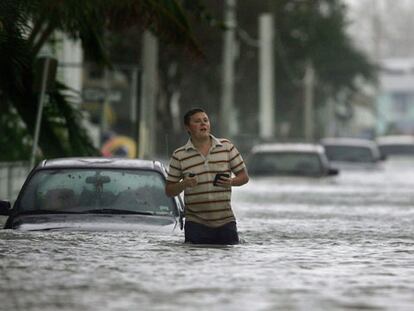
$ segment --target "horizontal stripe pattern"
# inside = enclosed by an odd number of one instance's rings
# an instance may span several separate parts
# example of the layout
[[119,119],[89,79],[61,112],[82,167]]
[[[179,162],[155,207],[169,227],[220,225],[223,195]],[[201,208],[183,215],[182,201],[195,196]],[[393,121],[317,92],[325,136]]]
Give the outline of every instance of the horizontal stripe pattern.
[[211,135],[212,141],[212,146],[207,156],[203,156],[194,146],[190,140],[183,146],[175,150],[171,157],[168,172],[167,181],[174,183],[179,182],[186,174],[191,173],[196,174],[198,183],[196,187],[186,189],[184,192],[184,200],[186,208],[186,220],[203,224],[212,227],[217,227],[236,220],[231,207],[231,188],[215,187],[213,183],[216,173],[236,173],[245,168],[244,162],[236,147],[228,139],[218,139]]

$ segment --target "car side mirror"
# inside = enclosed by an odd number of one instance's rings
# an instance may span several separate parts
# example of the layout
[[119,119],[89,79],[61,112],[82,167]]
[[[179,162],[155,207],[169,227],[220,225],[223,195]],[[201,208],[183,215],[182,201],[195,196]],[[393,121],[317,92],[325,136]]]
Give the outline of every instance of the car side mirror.
[[329,168],[328,171],[328,175],[333,176],[333,175],[337,175],[339,174],[339,170],[335,168]]
[[0,215],[7,216],[9,216],[11,213],[11,205],[9,201],[0,201]]

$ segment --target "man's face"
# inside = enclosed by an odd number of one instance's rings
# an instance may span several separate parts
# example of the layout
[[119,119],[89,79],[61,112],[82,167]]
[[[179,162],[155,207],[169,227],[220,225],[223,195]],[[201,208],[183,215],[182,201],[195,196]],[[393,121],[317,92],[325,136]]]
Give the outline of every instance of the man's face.
[[202,138],[209,137],[210,131],[210,122],[208,117],[206,113],[202,112],[198,112],[191,116],[190,120],[189,125],[186,125],[186,130],[190,133],[191,137],[198,138]]

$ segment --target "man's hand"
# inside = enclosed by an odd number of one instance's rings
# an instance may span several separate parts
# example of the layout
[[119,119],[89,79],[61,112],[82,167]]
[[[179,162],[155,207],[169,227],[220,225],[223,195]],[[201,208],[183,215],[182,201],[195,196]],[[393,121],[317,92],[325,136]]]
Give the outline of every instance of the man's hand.
[[171,197],[175,196],[179,194],[187,188],[196,186],[198,183],[197,175],[196,177],[194,174],[190,174],[193,176],[187,175],[183,177],[185,178],[180,181],[175,183],[169,182],[167,182],[165,189],[167,196]]
[[184,185],[184,189],[193,187],[197,185],[198,183],[197,176],[193,175],[195,174],[191,174],[186,176],[185,176],[183,180]]
[[228,188],[232,187],[232,179],[231,177],[221,176],[220,175],[220,179],[219,177],[216,182],[216,186],[221,187]]
[[249,177],[246,169],[239,170],[241,171],[236,172],[234,177],[230,177],[230,178],[222,176],[217,182],[217,186],[224,187],[228,188],[236,186],[241,186],[245,184],[249,181]]

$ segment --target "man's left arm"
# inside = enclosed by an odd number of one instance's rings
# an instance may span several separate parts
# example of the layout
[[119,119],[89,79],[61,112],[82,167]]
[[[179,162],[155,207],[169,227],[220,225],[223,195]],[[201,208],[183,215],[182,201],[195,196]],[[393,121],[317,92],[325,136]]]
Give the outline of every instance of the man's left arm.
[[240,153],[237,149],[232,143],[229,152],[229,163],[231,171],[232,171],[235,176],[234,177],[230,177],[228,181],[228,186],[232,187],[233,186],[241,186],[245,184],[249,181],[249,178],[246,166],[242,157]]
[[227,187],[227,188],[235,186],[241,186],[245,184],[249,181],[249,177],[246,168],[244,168],[234,173],[235,177],[220,177],[217,181],[217,185],[223,187]]
[[241,186],[245,184],[249,181],[249,177],[246,168],[244,168],[235,173],[235,175],[232,179],[231,177],[231,186]]

